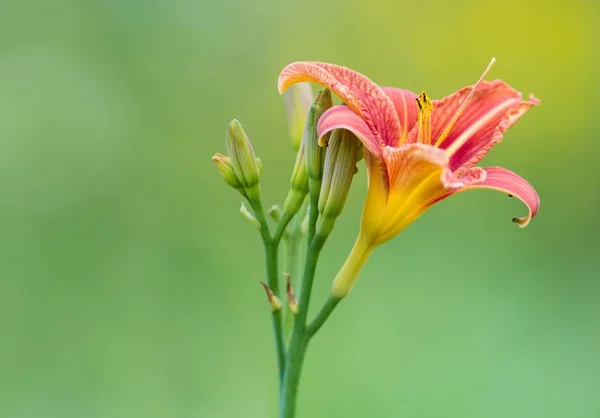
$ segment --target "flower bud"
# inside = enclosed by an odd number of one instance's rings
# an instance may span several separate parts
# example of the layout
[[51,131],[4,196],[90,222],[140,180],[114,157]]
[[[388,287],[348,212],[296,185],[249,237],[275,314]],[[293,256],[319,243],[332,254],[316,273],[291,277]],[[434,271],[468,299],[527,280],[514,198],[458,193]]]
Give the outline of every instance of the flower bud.
[[296,83],[288,88],[284,94],[284,98],[289,134],[295,151],[298,151],[301,143],[306,119],[313,100],[313,95],[310,83]]
[[360,142],[356,136],[347,130],[341,129],[337,129],[332,133],[327,150],[324,169],[324,174],[318,203],[319,217],[316,228],[317,235],[327,236],[331,231],[334,225],[336,219],[341,213],[346,201],[352,180],[355,173],[359,147]]
[[308,114],[304,131],[303,140],[306,150],[306,160],[307,174],[310,180],[314,182],[317,189],[323,176],[323,168],[325,157],[325,148],[319,145],[319,137],[317,131],[317,125],[319,120],[325,111],[329,109],[332,105],[332,100],[330,90],[324,89],[319,91],[315,100]]
[[258,198],[258,186],[261,170],[258,163],[251,144],[240,123],[234,119],[228,126],[226,138],[226,143],[233,169],[250,200]]
[[224,155],[217,153],[211,158],[217,168],[220,174],[227,184],[244,194],[244,189],[233,168],[230,158]]
[[303,203],[309,190],[309,182],[306,169],[306,163],[305,144],[302,142],[298,151],[294,167],[290,184],[290,189],[284,203],[283,209],[285,214],[291,216],[295,215],[298,211]]

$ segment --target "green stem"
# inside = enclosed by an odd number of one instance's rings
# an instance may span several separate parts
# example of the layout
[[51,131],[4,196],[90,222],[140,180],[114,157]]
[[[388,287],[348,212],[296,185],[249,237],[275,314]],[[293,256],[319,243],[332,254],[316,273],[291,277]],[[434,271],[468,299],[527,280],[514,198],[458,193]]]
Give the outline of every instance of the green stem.
[[[297,272],[298,246],[300,238],[297,219],[291,224],[284,238],[284,244],[286,249],[285,266],[285,272],[288,273],[293,287],[296,288],[295,283]],[[283,312],[283,324],[286,341],[287,341],[291,333],[294,315],[290,307],[289,303],[284,303]]]
[[[265,252],[265,261],[267,269],[267,283],[275,295],[279,297],[278,262],[278,246],[272,242],[264,242]],[[285,359],[285,339],[283,334],[281,310],[272,311],[272,321],[275,339],[279,376],[280,383],[282,380],[284,375]]]
[[279,245],[280,242],[285,233],[287,227],[290,222],[293,218],[293,214],[284,213],[281,219],[278,224],[277,229],[273,237],[273,242]]
[[299,236],[298,231],[295,229],[291,231],[288,238],[284,240],[286,249],[286,263],[285,270],[291,277],[293,279],[295,278],[298,270],[297,263],[298,250]]
[[312,338],[321,327],[328,318],[338,304],[342,299],[334,296],[330,296],[321,310],[313,321],[308,326],[306,332],[309,338]]
[[[268,225],[260,199],[249,201],[254,210],[255,215],[260,225],[262,239],[265,251],[265,260],[267,279],[267,283],[269,287],[278,298],[280,294],[279,286],[278,257],[278,250],[280,241],[291,218],[287,217],[282,218],[278,225],[275,235],[271,237]],[[272,321],[275,339],[276,351],[279,374],[279,381],[282,382],[284,374],[286,358],[285,340],[283,331],[281,310],[272,311]]]
[[282,387],[280,398],[280,418],[293,418],[295,415],[297,395],[300,378],[303,362],[310,337],[307,333],[306,323],[314,278],[319,255],[327,237],[315,235],[313,240],[308,250],[301,291],[298,306],[298,312],[296,316],[292,335],[289,347]]

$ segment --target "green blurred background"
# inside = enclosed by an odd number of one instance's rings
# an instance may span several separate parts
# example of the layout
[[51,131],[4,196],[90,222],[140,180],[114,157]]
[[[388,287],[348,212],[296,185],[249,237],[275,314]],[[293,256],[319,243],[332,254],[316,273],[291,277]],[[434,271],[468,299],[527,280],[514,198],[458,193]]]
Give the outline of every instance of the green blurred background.
[[[343,302],[311,346],[300,393],[300,418],[361,417],[585,418],[600,417],[600,283],[598,279],[600,178],[597,97],[600,92],[600,4],[596,1],[371,1],[180,0],[162,1],[2,0],[0,20],[0,416],[4,418],[47,417],[247,417],[275,417],[277,390],[269,313],[258,280],[263,277],[262,252],[257,232],[239,215],[240,196],[223,184],[209,158],[216,152],[225,152],[224,132],[233,117],[240,119],[264,164],[263,190],[266,204],[282,203],[294,157],[287,136],[283,102],[275,87],[279,70],[293,60],[322,60],[352,67],[383,85],[400,86],[439,97],[475,81],[492,56],[499,59],[491,74],[542,100],[485,159],[484,165],[502,165],[524,176],[538,189],[542,202],[540,214],[525,231],[510,223],[511,216],[525,214],[524,206],[498,193],[482,191],[462,194],[434,207],[400,236],[374,252],[351,296]],[[316,284],[314,307],[321,304],[355,237],[366,185],[363,165],[348,204],[323,255]]]

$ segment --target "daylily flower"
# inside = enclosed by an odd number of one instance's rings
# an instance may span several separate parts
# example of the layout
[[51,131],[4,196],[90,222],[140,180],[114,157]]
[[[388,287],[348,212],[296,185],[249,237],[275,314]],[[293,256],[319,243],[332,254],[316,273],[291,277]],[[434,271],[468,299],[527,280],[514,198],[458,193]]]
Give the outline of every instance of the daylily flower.
[[362,267],[375,247],[394,237],[435,203],[459,192],[475,189],[493,189],[518,198],[530,209],[527,216],[512,220],[524,228],[536,214],[539,208],[539,198],[533,187],[517,174],[500,167],[474,167],[503,136],[504,132],[511,126],[531,107],[540,103],[532,94],[525,102],[519,93],[501,80],[483,81],[494,60],[474,86],[468,86],[441,100],[430,101],[425,92],[418,95],[406,90],[379,86],[365,76],[347,68],[321,62],[296,62],[285,67],[279,76],[278,91],[283,92],[293,83],[307,81],[319,83],[334,92],[344,101],[345,105],[332,107],[320,119],[318,129],[320,137],[335,129],[348,129],[362,141],[369,182],[358,238],[345,264],[334,281],[333,295],[342,298],[350,291]]

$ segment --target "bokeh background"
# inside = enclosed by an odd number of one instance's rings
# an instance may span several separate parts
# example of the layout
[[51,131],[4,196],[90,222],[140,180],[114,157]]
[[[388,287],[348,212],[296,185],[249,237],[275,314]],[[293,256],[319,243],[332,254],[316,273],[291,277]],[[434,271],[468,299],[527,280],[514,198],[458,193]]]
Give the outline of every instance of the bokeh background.
[[[558,1],[341,1],[207,0],[139,1],[27,0],[1,2],[0,27],[0,412],[1,418],[275,417],[277,390],[269,314],[259,282],[264,273],[259,235],[239,214],[240,196],[223,183],[209,159],[216,152],[225,152],[224,132],[232,117],[241,120],[264,164],[263,192],[266,204],[282,203],[294,157],[288,140],[283,103],[275,88],[279,69],[293,60],[320,60],[342,64],[363,72],[380,84],[400,86],[440,97],[476,80],[492,55],[499,59],[492,73],[525,93],[534,92],[543,102],[520,121],[483,163],[501,165],[520,173],[538,189],[542,202],[540,214],[525,231],[510,223],[510,217],[526,213],[520,203],[495,192],[467,192],[434,207],[400,236],[374,252],[351,296],[343,302],[310,347],[300,394],[299,417],[591,418],[600,416],[600,279],[598,272],[600,182],[597,97],[600,93],[600,4],[592,0]],[[313,307],[321,304],[356,235],[366,180],[362,166],[346,209],[324,253],[318,272]]]

